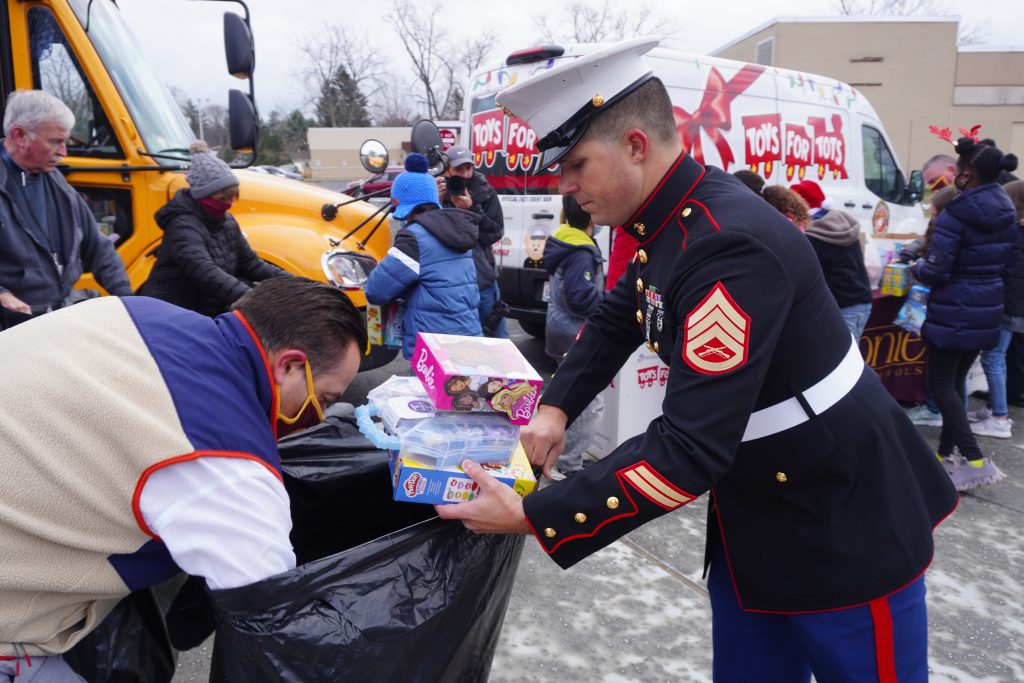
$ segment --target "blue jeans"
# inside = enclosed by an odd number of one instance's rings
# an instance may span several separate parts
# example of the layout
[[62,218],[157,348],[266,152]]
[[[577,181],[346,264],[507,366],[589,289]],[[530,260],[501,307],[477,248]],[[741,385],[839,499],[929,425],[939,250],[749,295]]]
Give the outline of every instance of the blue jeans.
[[1006,353],[1013,335],[1012,331],[1005,329],[1001,329],[998,343],[996,347],[982,352],[981,361],[985,374],[989,390],[988,402],[992,410],[993,415],[1004,418],[1008,413],[1006,382],[1007,375],[1006,364]]
[[872,307],[871,303],[861,303],[839,309],[847,326],[853,336],[859,341],[870,315]]
[[[492,313],[495,303],[500,297],[500,291],[497,282],[496,282],[484,289],[480,290],[480,301],[478,309],[479,318],[482,326]],[[490,335],[484,335],[499,338],[509,338],[506,319],[502,317],[494,333]]]

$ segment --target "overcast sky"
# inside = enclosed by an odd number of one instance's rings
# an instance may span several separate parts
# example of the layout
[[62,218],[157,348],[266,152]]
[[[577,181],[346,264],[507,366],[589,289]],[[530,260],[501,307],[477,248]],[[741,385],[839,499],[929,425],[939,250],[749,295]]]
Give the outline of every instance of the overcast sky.
[[[384,18],[391,1],[353,2],[349,0],[247,0],[252,16],[257,57],[256,92],[261,113],[306,106],[309,98],[298,77],[304,60],[300,48],[306,37],[329,25],[343,25],[355,35],[359,35],[389,60],[390,68],[404,80],[411,79],[412,69],[393,31]],[[223,50],[221,15],[225,9],[238,8],[234,3],[206,2],[184,3],[180,0],[119,0],[120,9],[164,80],[201,103],[227,103],[227,89],[245,84],[226,75]],[[648,5],[675,34],[670,46],[702,55],[779,16],[825,16],[835,14],[833,0],[737,0],[703,3],[680,0],[651,0]],[[488,61],[498,61],[510,52],[537,43],[541,34],[536,25],[537,17],[557,18],[564,3],[547,0],[442,0],[443,16],[452,35],[474,36],[491,28],[499,37]],[[952,12],[975,24],[988,20],[984,44],[1024,48],[1024,0],[947,0]]]

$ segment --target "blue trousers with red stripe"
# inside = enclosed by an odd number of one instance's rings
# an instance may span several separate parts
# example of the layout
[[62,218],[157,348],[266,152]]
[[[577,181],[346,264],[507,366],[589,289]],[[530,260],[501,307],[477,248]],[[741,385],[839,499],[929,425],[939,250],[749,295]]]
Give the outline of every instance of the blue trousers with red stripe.
[[923,576],[895,593],[862,606],[832,611],[793,615],[747,612],[741,609],[720,547],[712,562],[708,585],[713,611],[713,678],[716,683],[808,683],[812,673],[818,683],[927,683],[927,619]]

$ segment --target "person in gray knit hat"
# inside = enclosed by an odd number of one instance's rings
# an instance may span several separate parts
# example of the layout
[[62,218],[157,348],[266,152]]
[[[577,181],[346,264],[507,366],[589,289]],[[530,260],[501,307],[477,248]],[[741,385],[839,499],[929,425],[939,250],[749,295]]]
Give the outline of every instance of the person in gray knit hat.
[[140,294],[157,298],[206,315],[215,316],[223,313],[257,282],[275,277],[286,276],[287,272],[259,258],[242,235],[237,222],[228,211],[239,197],[239,179],[227,164],[210,152],[205,142],[196,140],[190,147],[192,161],[186,176],[190,188],[181,190],[155,214],[156,222],[164,231],[164,239],[156,253],[156,262],[150,277],[140,290]]
[[231,188],[235,188],[234,198],[237,198],[237,189],[239,185],[239,180],[227,163],[215,156],[209,149],[205,141],[197,140],[190,145],[189,150],[192,154],[190,167],[186,175],[192,197],[198,200]]

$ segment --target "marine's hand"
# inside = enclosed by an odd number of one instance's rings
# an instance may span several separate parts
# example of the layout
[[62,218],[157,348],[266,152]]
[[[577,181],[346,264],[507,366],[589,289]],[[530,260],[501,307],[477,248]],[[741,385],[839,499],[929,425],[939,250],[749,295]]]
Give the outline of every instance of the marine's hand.
[[471,461],[465,461],[461,467],[479,487],[480,493],[471,501],[457,504],[435,505],[438,516],[444,519],[461,520],[467,529],[477,533],[515,533],[526,534],[530,533],[530,528],[526,520],[521,497],[511,488],[497,481],[478,464]]
[[0,306],[11,311],[28,315],[32,315],[32,310],[30,306],[22,301],[10,291],[5,291],[0,294]]
[[565,412],[556,407],[548,405],[541,405],[538,411],[529,424],[521,429],[520,438],[525,451],[532,465],[543,465],[543,473],[545,477],[551,478],[551,468],[565,449],[565,429],[568,418]]

